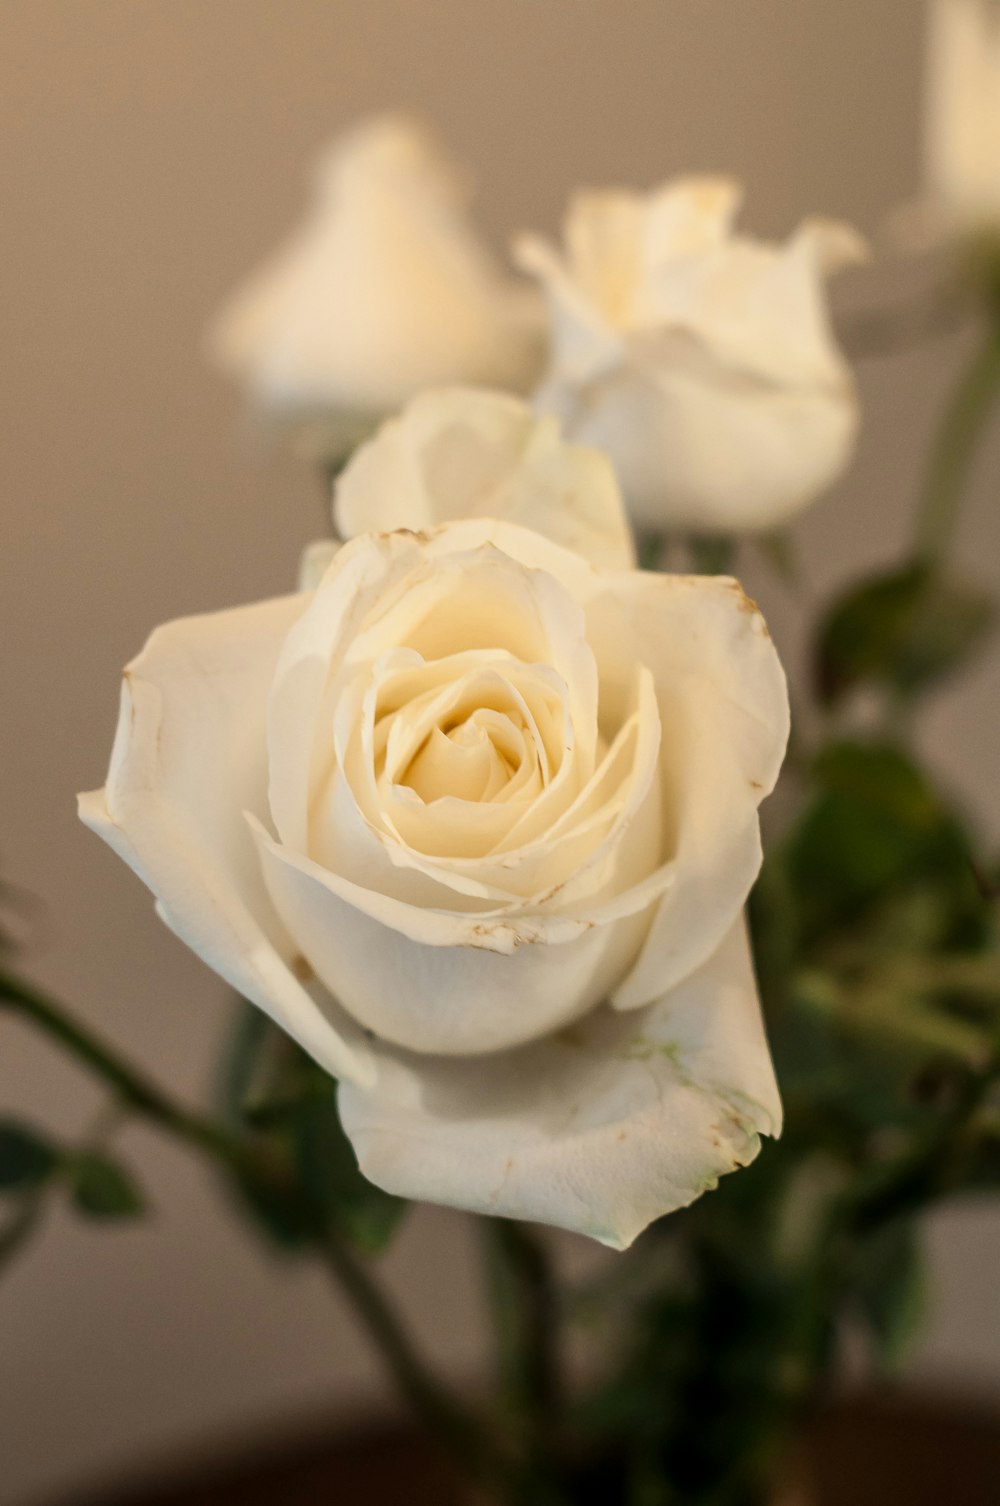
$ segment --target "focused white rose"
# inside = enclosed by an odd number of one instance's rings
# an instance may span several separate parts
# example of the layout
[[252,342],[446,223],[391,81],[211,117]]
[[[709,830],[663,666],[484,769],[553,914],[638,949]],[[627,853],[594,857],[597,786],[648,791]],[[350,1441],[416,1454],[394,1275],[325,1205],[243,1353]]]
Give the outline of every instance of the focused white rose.
[[928,19],[926,137],[927,218],[936,220],[936,228],[951,234],[975,234],[990,230],[1000,236],[1000,0],[931,0]]
[[82,818],[126,859],[155,894],[160,915],[188,945],[340,1079],[340,1114],[366,1177],[397,1194],[567,1227],[622,1248],[653,1219],[689,1202],[758,1152],[760,1135],[779,1132],[780,1110],[740,912],[761,860],[757,806],[776,780],[789,726],[784,676],[760,615],[732,580],[601,571],[536,533],[505,522],[474,519],[417,532],[364,535],[338,549],[315,592],[172,623],[158,629],[125,674],[121,715],[106,788],[80,798]]
[[826,277],[864,254],[861,241],[849,227],[831,222],[807,221],[786,245],[777,247],[732,234],[741,191],[727,178],[678,179],[647,195],[625,192],[582,192],[571,201],[562,254],[537,237],[521,237],[515,252],[521,266],[539,278],[548,297],[551,324],[552,366],[536,397],[537,406],[560,417],[567,434],[606,451],[612,459],[634,518],[642,527],[712,533],[763,530],[785,522],[837,480],[853,454],[858,418],[853,378],[831,335],[825,293]]
[[217,360],[245,382],[255,403],[277,418],[323,422],[349,440],[423,387],[463,380],[527,392],[537,379],[544,353],[543,314],[536,290],[501,271],[468,215],[465,181],[428,133],[413,121],[391,116],[373,118],[333,145],[319,166],[314,207],[305,223],[265,267],[233,299],[211,331],[210,346]]
[[414,398],[400,416],[386,421],[376,436],[357,452],[335,486],[334,520],[341,537],[400,528],[425,529],[465,517],[495,517],[530,527],[595,563],[612,568],[630,567],[635,561],[631,533],[613,468],[605,455],[587,447],[563,442],[556,419],[535,414],[525,402],[509,395],[471,388],[430,391]]

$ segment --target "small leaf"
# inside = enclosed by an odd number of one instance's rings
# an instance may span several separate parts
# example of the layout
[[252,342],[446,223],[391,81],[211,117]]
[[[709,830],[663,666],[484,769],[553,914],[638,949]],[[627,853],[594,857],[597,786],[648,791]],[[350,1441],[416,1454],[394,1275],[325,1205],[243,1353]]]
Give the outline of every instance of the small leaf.
[[332,1090],[325,1101],[315,1099],[302,1104],[296,1119],[296,1141],[299,1172],[305,1189],[324,1218],[330,1221],[365,1254],[378,1254],[386,1248],[408,1206],[406,1202],[383,1191],[367,1180],[359,1170],[355,1153],[341,1125],[335,1094]]
[[793,892],[798,895],[803,941],[812,945],[820,930],[829,931],[861,917],[868,926],[882,910],[919,885],[930,886],[936,893],[942,925],[968,905],[983,913],[984,907],[975,889],[971,844],[959,818],[903,750],[884,742],[842,742],[827,747],[812,767],[818,789],[788,838],[787,859]]
[[10,1190],[38,1186],[49,1178],[58,1166],[60,1158],[55,1147],[35,1131],[13,1120],[0,1121],[0,1190]]
[[880,683],[909,696],[953,670],[982,641],[994,615],[991,600],[985,593],[967,583],[944,578],[924,566],[912,566],[867,580],[841,597],[827,613],[817,633],[815,678],[820,699],[829,704],[865,683]]
[[74,1207],[85,1216],[97,1219],[111,1219],[135,1217],[144,1211],[145,1203],[139,1188],[131,1176],[121,1165],[103,1153],[88,1151],[75,1157],[71,1169],[71,1185]]

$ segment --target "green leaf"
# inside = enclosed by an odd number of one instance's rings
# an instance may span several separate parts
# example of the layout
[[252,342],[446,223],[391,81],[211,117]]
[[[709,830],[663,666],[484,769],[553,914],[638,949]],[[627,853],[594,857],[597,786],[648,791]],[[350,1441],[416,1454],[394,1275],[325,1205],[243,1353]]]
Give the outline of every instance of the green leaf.
[[386,1248],[408,1207],[406,1202],[383,1191],[367,1180],[359,1170],[355,1153],[341,1125],[332,1082],[331,1091],[325,1100],[314,1098],[303,1103],[296,1117],[297,1160],[304,1187],[325,1219],[331,1222],[365,1254],[378,1254]]
[[906,697],[954,670],[983,640],[993,618],[993,605],[987,594],[964,582],[946,579],[922,564],[881,575],[852,588],[835,603],[819,625],[815,653],[815,675],[818,697],[829,705],[863,684],[881,684]]
[[70,1171],[70,1184],[74,1206],[83,1215],[96,1219],[113,1219],[135,1217],[145,1210],[144,1198],[132,1177],[120,1164],[101,1152],[87,1151],[74,1157]]
[[299,1249],[321,1239],[332,1226],[365,1253],[376,1253],[386,1247],[407,1205],[376,1188],[360,1174],[353,1151],[339,1121],[334,1080],[256,1008],[245,1004],[236,1023],[224,1072],[223,1093],[227,1114],[245,1133],[255,1164],[269,1174],[247,1177],[236,1183],[243,1207],[270,1239],[284,1249]]
[[802,944],[806,954],[822,935],[855,924],[870,928],[895,906],[912,901],[914,891],[922,888],[932,896],[923,909],[911,908],[910,921],[938,931],[942,941],[970,915],[985,925],[988,911],[976,889],[972,846],[959,817],[948,805],[903,750],[888,742],[842,742],[829,746],[814,763],[813,772],[818,789],[789,836],[784,856],[792,892],[797,896]]
[[37,1186],[46,1181],[59,1165],[60,1155],[53,1145],[34,1130],[14,1120],[2,1120],[0,1124],[0,1190],[11,1190]]

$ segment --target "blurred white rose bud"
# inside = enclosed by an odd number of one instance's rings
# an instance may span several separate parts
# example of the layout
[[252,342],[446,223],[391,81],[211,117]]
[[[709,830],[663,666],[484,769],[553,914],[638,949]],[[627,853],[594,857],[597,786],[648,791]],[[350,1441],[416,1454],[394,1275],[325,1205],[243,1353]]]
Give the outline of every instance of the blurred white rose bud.
[[928,16],[926,130],[926,183],[932,209],[952,234],[975,234],[992,229],[1000,235],[1000,0],[931,0]]
[[807,221],[784,246],[773,246],[732,234],[741,195],[738,186],[726,178],[681,178],[646,195],[623,191],[580,193],[570,204],[562,253],[534,236],[519,239],[516,260],[540,279],[549,299],[553,359],[535,403],[560,418],[567,436],[606,450],[615,465],[631,512],[640,527],[719,533],[773,528],[789,519],[838,479],[852,456],[858,420],[852,375],[831,334],[825,294],[826,276],[864,256],[863,242],[851,228],[834,222]]
[[[421,393],[359,450],[335,486],[334,517],[339,535],[348,539],[370,531],[387,532],[398,528],[431,529],[442,523],[469,517],[494,517],[527,526],[606,569],[628,568],[635,564],[635,554],[621,495],[608,457],[587,447],[565,443],[553,418],[536,415],[526,402],[511,395],[472,388],[447,388]],[[323,544],[313,545],[315,561],[322,559]]]
[[220,364],[244,381],[254,405],[279,421],[316,424],[332,445],[352,443],[378,419],[424,387],[458,380],[527,392],[538,378],[544,345],[541,301],[533,288],[507,275],[494,260],[468,215],[466,185],[460,173],[422,126],[403,117],[387,116],[371,119],[334,144],[319,164],[313,206],[304,224],[230,302],[210,332],[210,350]]

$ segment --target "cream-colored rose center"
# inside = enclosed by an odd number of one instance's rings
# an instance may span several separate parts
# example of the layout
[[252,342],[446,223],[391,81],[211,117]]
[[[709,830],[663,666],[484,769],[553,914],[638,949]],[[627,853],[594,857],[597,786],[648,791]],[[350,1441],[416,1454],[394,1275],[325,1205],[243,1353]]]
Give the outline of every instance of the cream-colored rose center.
[[[488,852],[510,834],[514,825],[542,796],[562,790],[561,808],[576,795],[580,780],[571,774],[576,747],[565,704],[566,688],[550,670],[504,658],[502,664],[458,662],[409,665],[400,673],[386,675],[377,693],[372,741],[374,779],[383,813],[401,836],[420,845],[433,844],[442,836],[443,804],[452,809],[461,851]],[[436,811],[435,824],[428,830],[420,812]]]
[[524,731],[507,716],[483,709],[456,725],[433,730],[402,775],[400,782],[414,790],[426,803],[449,796],[474,802],[494,800],[523,762],[525,752]]

